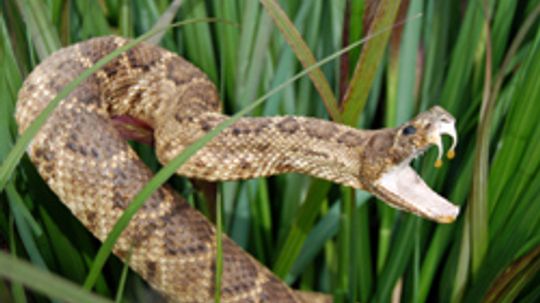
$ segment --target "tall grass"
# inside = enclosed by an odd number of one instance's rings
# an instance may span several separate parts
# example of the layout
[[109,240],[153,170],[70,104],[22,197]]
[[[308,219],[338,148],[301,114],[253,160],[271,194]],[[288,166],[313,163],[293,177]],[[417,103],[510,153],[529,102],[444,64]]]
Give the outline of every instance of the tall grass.
[[[224,182],[220,187],[223,230],[293,287],[332,294],[336,302],[388,302],[394,297],[403,302],[535,302],[540,300],[540,127],[536,119],[540,114],[540,1],[438,1],[434,0],[386,1],[339,0],[335,1],[216,0],[154,1],[147,0],[99,1],[75,1],[4,0],[0,5],[0,183],[0,277],[0,302],[13,302],[70,300],[94,302],[97,297],[82,288],[101,245],[86,231],[49,190],[26,157],[10,157],[18,138],[13,118],[14,104],[23,79],[42,59],[59,47],[95,36],[113,34],[136,37],[155,27],[177,21],[214,17],[234,23],[204,22],[171,29],[155,42],[182,55],[207,72],[220,89],[226,111],[232,115],[303,70],[308,75],[271,94],[266,102],[251,110],[252,115],[302,115],[329,118],[363,128],[394,126],[436,103],[442,105],[456,117],[460,139],[456,158],[437,171],[433,166],[435,154],[431,151],[413,165],[435,190],[463,208],[459,218],[452,225],[439,225],[391,209],[364,193],[296,174],[239,182]],[[135,274],[129,274],[126,288],[120,284],[123,266],[116,258],[109,258],[102,271],[96,271],[94,292],[111,299],[123,288],[118,301],[150,301],[147,289]],[[168,181],[195,205],[205,208],[199,196],[181,176]],[[365,45],[315,69],[309,66],[348,45],[367,37]],[[147,146],[136,146],[145,162],[157,169],[155,157]]]

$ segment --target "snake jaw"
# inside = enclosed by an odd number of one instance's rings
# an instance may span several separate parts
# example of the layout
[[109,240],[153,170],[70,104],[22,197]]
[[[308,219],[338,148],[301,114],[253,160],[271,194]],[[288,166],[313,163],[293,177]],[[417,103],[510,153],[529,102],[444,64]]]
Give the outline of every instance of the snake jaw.
[[450,159],[455,155],[454,151],[457,144],[457,133],[455,127],[455,119],[445,111],[437,107],[427,114],[428,118],[420,118],[416,125],[426,131],[417,135],[426,139],[420,141],[421,145],[416,148],[412,154],[390,169],[382,173],[371,186],[371,192],[392,206],[399,209],[403,209],[440,223],[450,223],[454,221],[459,213],[459,208],[433,191],[409,165],[411,161],[421,155],[431,146],[435,145],[438,150],[438,156],[434,166],[439,168],[442,164],[443,150],[442,136],[447,135],[451,137],[452,142],[447,154]]
[[402,165],[385,173],[376,181],[372,192],[377,196],[396,208],[406,210],[421,216],[435,221],[441,223],[450,223],[455,220],[459,212],[459,208],[434,192],[410,166],[406,165]]

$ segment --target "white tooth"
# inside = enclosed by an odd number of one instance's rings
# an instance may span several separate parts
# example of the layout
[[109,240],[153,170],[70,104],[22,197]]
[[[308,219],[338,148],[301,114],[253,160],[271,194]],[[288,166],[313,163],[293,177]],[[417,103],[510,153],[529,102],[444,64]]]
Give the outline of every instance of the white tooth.
[[446,134],[450,136],[452,138],[452,142],[451,146],[449,150],[453,151],[455,148],[457,144],[458,139],[457,137],[457,133],[455,127],[455,121],[453,121],[449,123],[440,123],[438,129],[440,135]]
[[431,139],[431,142],[437,146],[438,151],[438,155],[437,159],[440,160],[442,159],[443,149],[442,142],[440,134],[434,134]]

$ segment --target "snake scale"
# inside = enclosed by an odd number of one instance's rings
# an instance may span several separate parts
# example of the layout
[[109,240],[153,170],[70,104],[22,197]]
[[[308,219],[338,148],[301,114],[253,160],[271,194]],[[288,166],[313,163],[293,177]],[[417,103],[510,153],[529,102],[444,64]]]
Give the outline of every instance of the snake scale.
[[[227,117],[221,113],[221,103],[214,85],[204,73],[182,58],[157,46],[140,44],[110,62],[75,89],[57,108],[30,144],[28,153],[42,177],[77,218],[100,240],[104,240],[114,224],[133,197],[152,176],[151,171],[142,163],[112,122],[115,117],[130,116],[152,126],[157,157],[164,164]],[[177,173],[187,177],[212,181],[242,179],[292,172],[303,173],[355,188],[367,190],[390,205],[442,223],[448,223],[456,219],[459,209],[432,191],[407,164],[433,144],[439,146],[439,160],[442,152],[441,135],[446,134],[453,138],[452,153],[457,139],[452,116],[441,107],[434,107],[399,127],[376,130],[360,130],[318,119],[292,116],[252,118],[242,118],[217,136],[180,168]],[[114,247],[113,252],[123,260],[134,245],[129,265],[168,299],[175,302],[212,302],[215,289],[215,229],[205,217],[191,207],[168,187],[164,186],[155,192],[135,216]],[[45,60],[29,75],[20,91],[16,111],[16,119],[21,133],[64,86],[105,55],[128,42],[123,38],[110,36],[91,39],[60,50]],[[225,236],[223,244],[222,302],[304,302],[305,298],[292,290]]]

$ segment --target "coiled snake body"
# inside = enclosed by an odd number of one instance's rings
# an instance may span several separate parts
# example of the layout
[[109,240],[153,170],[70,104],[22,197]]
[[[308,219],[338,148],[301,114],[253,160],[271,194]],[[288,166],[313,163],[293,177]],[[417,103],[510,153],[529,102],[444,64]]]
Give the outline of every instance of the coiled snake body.
[[[31,143],[28,152],[43,178],[79,220],[102,241],[133,197],[153,175],[140,160],[111,122],[111,117],[130,116],[146,122],[153,128],[157,156],[162,163],[166,163],[186,147],[225,119],[215,87],[201,71],[180,57],[159,47],[141,44],[113,60],[78,87],[61,103]],[[452,222],[457,215],[459,209],[430,190],[407,164],[432,144],[441,145],[441,134],[448,134],[455,138],[454,119],[443,109],[436,107],[397,128],[368,131],[358,130],[326,121],[302,117],[243,118],[222,132],[179,169],[178,174],[194,178],[214,181],[251,178],[289,172],[300,172],[369,191],[394,206],[440,222]],[[207,220],[167,187],[161,187],[135,216],[114,247],[114,253],[124,259],[130,248],[135,245],[129,265],[154,287],[172,301],[187,302],[211,302],[214,296],[215,266],[215,230]],[[51,99],[69,82],[105,55],[128,41],[118,37],[103,37],[86,41],[58,51],[38,66],[26,80],[19,94],[15,117],[22,133]],[[301,302],[301,298],[229,239],[225,237],[223,246],[222,302]]]

